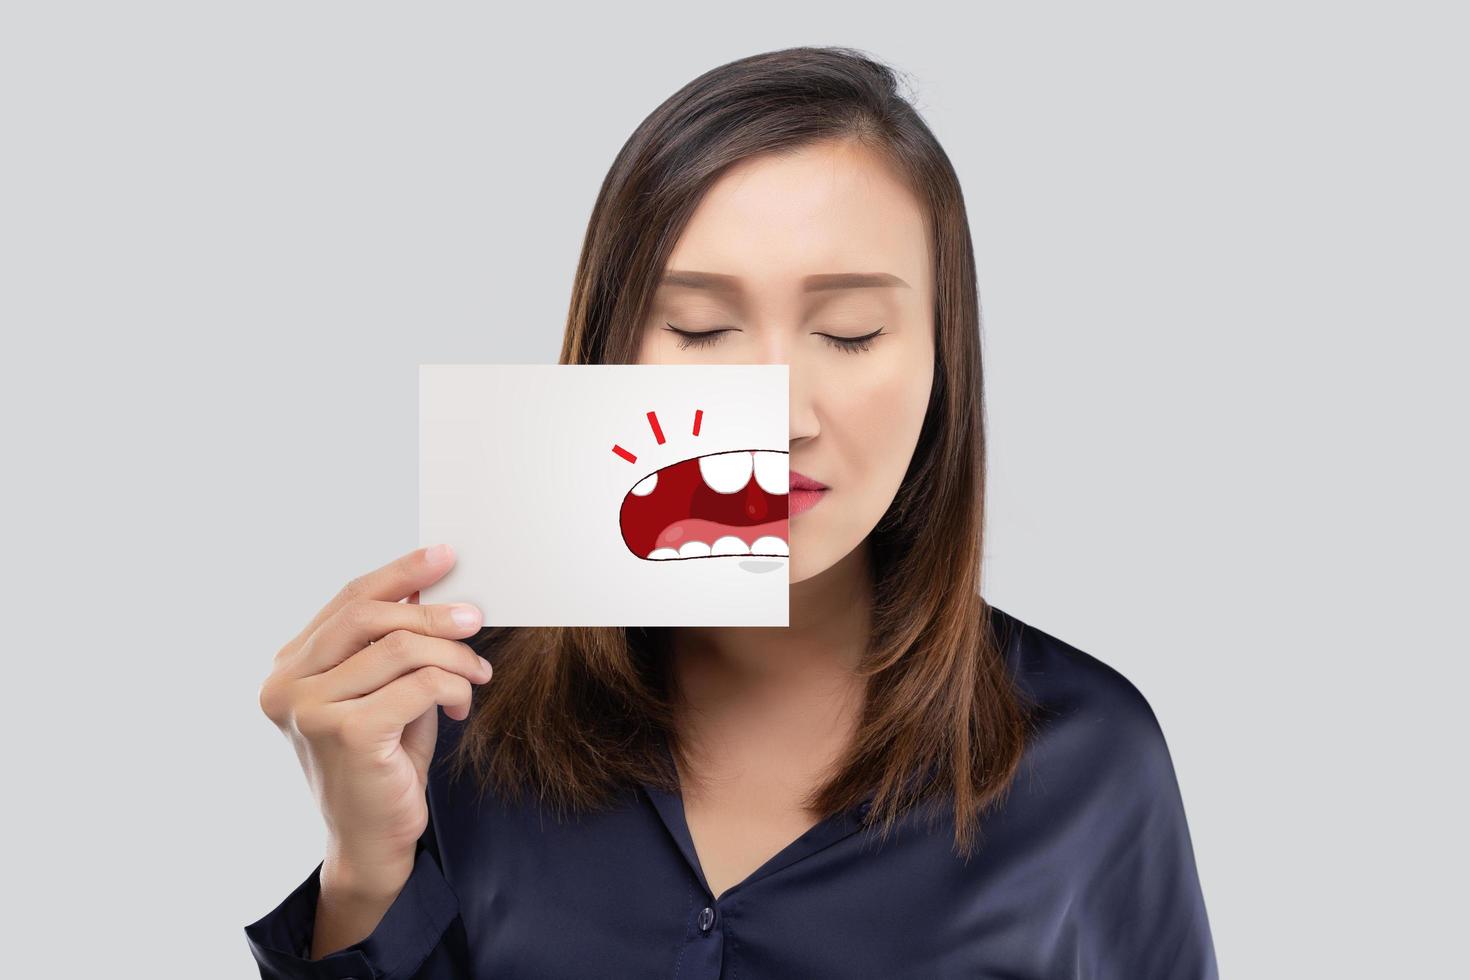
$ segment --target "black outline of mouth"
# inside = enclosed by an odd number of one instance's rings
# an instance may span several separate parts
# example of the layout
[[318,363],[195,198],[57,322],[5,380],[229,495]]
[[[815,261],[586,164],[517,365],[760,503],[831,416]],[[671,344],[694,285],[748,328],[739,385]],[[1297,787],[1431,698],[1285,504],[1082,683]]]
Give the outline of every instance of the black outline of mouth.
[[[789,525],[790,517],[785,518],[788,528],[788,534],[785,539],[788,549],[787,555],[746,553],[740,554],[702,555],[672,558],[656,559],[638,555],[627,540],[622,526],[621,511],[623,504],[631,494],[632,488],[658,472],[696,460],[711,456],[742,452],[756,453],[761,452],[779,453],[788,456],[788,473],[790,450],[750,449],[735,448],[691,456],[662,466],[641,477],[630,486],[619,501],[619,531],[627,552],[643,561],[659,563],[704,559],[789,559]],[[753,472],[751,479],[755,479]],[[789,488],[787,496],[789,502]],[[719,492],[709,488],[713,492]]]

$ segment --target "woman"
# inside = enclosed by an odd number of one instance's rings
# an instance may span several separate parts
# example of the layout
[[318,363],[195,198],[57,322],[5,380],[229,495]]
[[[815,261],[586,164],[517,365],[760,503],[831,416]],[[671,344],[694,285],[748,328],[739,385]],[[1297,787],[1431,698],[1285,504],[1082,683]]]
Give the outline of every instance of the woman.
[[413,604],[454,562],[449,547],[418,550],[351,583],[281,652],[261,691],[262,708],[294,741],[329,828],[327,858],[272,912],[245,930],[264,977],[329,977],[1215,977],[1215,956],[1170,753],[1148,703],[1126,679],[1092,657],[986,604],[978,593],[983,521],[984,447],[978,301],[968,222],[954,170],[885,67],[847,49],[796,48],[743,59],[700,76],[648,116],[617,156],[596,203],[577,272],[561,363],[788,363],[791,467],[821,486],[791,520],[789,628],[482,629],[480,611]]

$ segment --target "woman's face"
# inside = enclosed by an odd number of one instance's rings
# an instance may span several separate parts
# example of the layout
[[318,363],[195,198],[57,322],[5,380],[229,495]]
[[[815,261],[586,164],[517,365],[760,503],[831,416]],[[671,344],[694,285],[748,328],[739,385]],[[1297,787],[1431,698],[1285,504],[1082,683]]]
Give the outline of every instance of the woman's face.
[[[829,569],[863,542],[893,500],[916,445],[933,382],[934,336],[933,272],[922,205],[875,155],[854,143],[826,142],[783,157],[752,158],[735,165],[707,192],[669,258],[664,275],[683,274],[678,280],[661,284],[640,340],[637,364],[788,364],[790,384],[790,464],[793,481],[798,473],[828,487],[814,506],[790,518],[790,581],[794,584]],[[875,335],[851,345],[839,341]]]

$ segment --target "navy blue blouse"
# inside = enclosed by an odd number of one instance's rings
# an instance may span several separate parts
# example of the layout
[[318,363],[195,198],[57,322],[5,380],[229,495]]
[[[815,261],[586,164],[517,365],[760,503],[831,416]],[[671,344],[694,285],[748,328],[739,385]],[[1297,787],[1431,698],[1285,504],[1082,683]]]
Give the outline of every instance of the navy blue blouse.
[[244,929],[263,979],[446,980],[450,978],[926,978],[966,977],[1185,980],[1217,977],[1215,954],[1180,793],[1164,737],[1148,702],[1126,678],[1097,659],[993,607],[992,617],[1016,681],[1045,711],[1004,803],[981,820],[981,844],[967,863],[953,851],[953,821],[918,809],[903,817],[880,847],[863,825],[864,805],[819,823],[714,900],[702,872],[679,797],[647,786],[629,789],[624,805],[560,822],[530,801],[513,807],[490,793],[477,806],[472,779],[451,783],[440,764],[462,726],[440,713],[440,732],[428,793],[430,817],[410,879],[369,937],[321,960],[308,961],[321,864],[272,911]]

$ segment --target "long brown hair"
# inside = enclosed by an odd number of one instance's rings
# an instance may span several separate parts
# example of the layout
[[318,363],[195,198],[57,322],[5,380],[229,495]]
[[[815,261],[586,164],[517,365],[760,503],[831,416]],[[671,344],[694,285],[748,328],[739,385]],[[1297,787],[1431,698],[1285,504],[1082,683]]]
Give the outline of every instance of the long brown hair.
[[[985,447],[978,292],[968,221],[958,180],[944,151],[899,87],[895,70],[849,47],[798,47],[746,57],[699,75],[652,112],[623,145],[601,186],[583,242],[560,359],[561,364],[630,363],[667,258],[703,195],[730,165],[757,154],[791,152],[822,140],[854,140],[882,155],[925,205],[935,274],[935,369],[930,401],[911,463],[893,502],[868,539],[873,580],[872,633],[861,667],[868,691],[856,738],[839,771],[808,802],[824,818],[849,809],[874,792],[866,820],[886,834],[902,812],[937,801],[953,807],[956,848],[968,856],[979,838],[978,819],[1012,784],[1028,732],[1027,704],[1010,675],[979,589],[984,519]],[[560,813],[606,806],[640,781],[677,791],[678,777],[664,746],[685,759],[671,718],[667,628],[488,628],[469,642],[494,664],[494,680],[480,688],[453,755],[454,772],[475,771],[482,785],[512,799],[529,790]]]

